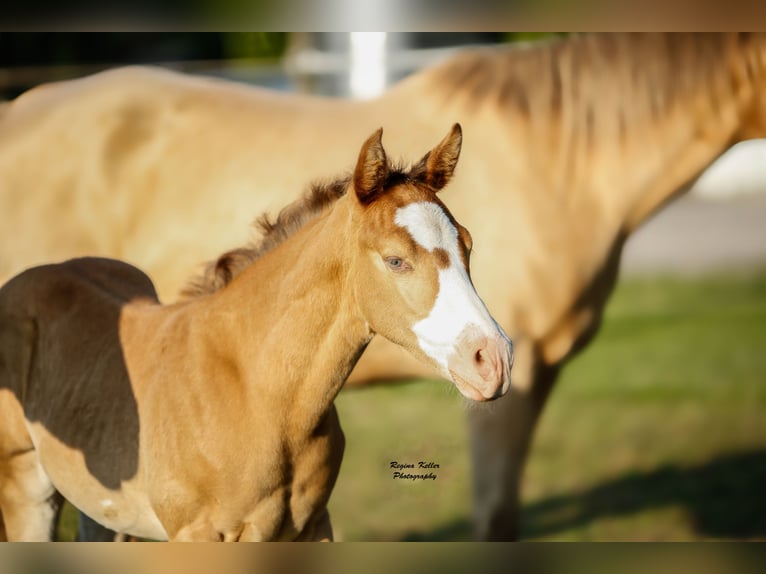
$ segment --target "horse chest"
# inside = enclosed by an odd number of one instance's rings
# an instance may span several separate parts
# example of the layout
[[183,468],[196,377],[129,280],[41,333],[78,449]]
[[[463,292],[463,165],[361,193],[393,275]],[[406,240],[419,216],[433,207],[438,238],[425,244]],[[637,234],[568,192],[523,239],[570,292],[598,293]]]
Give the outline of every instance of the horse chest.
[[[198,440],[194,451],[174,454],[170,452],[154,453],[152,458],[162,462],[161,466],[154,464],[150,473],[149,494],[155,511],[171,539],[274,540],[290,540],[307,536],[308,528],[324,511],[339,470],[343,449],[343,437],[333,408],[331,417],[327,417],[312,434],[285,441],[284,429],[273,433],[253,433],[227,455],[213,456],[210,450],[220,443],[205,444]],[[282,426],[275,424],[274,430]]]

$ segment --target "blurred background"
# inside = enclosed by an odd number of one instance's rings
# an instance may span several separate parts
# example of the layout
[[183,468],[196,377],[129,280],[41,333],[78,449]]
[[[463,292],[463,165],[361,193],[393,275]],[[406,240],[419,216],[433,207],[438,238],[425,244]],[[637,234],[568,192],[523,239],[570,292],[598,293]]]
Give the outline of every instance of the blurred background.
[[[523,487],[522,537],[537,540],[653,540],[766,539],[766,380],[766,143],[758,141],[738,145],[708,170],[689,193],[660,212],[630,239],[624,253],[620,280],[597,339],[565,368],[544,415],[533,445]],[[42,82],[78,77],[111,67],[134,63],[159,65],[191,73],[218,76],[278,90],[358,98],[375,97],[397,80],[470,44],[547,41],[552,34],[512,33],[87,33],[1,33],[0,38],[0,98],[9,99]],[[346,456],[330,506],[338,537],[344,540],[468,540],[471,535],[470,471],[463,413],[466,405],[451,386],[431,380],[345,391],[337,402],[347,439]],[[440,464],[436,481],[415,482],[391,480],[390,460],[427,460]],[[61,538],[73,539],[77,514],[69,507],[62,521]]]

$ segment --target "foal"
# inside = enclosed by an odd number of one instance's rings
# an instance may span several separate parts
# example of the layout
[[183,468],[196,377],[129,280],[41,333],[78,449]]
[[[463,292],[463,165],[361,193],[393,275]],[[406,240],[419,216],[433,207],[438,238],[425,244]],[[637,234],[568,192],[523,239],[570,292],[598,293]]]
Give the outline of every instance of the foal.
[[475,292],[467,269],[472,240],[435,195],[451,178],[460,153],[462,131],[456,124],[444,140],[407,172],[389,166],[378,129],[363,145],[352,178],[313,188],[307,196],[282,211],[275,224],[263,223],[265,236],[246,265],[237,265],[239,250],[223,255],[213,269],[224,278],[214,290],[173,305],[160,306],[152,283],[141,271],[120,261],[91,258],[33,268],[13,278],[0,291],[0,501],[9,540],[50,540],[61,495],[107,528],[136,536],[175,540],[296,540],[333,539],[326,505],[339,470],[344,442],[333,401],[373,334],[379,333],[452,379],[462,394],[478,401],[503,396],[510,384],[512,345]]

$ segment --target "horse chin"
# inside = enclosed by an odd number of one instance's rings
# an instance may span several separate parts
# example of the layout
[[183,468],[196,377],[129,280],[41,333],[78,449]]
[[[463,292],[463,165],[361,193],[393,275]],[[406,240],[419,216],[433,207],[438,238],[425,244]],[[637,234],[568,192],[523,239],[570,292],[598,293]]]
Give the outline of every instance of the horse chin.
[[449,373],[451,379],[461,394],[468,399],[478,402],[490,402],[502,396],[507,390],[508,385],[507,382],[503,385],[500,392],[496,392],[490,396],[486,396],[476,387],[455,371],[450,368]]

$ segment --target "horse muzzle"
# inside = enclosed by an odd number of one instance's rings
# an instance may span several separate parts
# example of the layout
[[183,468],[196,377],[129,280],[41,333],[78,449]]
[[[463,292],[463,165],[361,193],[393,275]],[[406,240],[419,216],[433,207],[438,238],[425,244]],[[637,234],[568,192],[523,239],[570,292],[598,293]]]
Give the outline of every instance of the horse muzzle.
[[461,338],[461,343],[448,359],[447,366],[450,375],[462,395],[476,401],[491,401],[504,395],[510,387],[513,358],[513,344],[503,333],[488,335],[477,333],[478,329],[469,329]]

